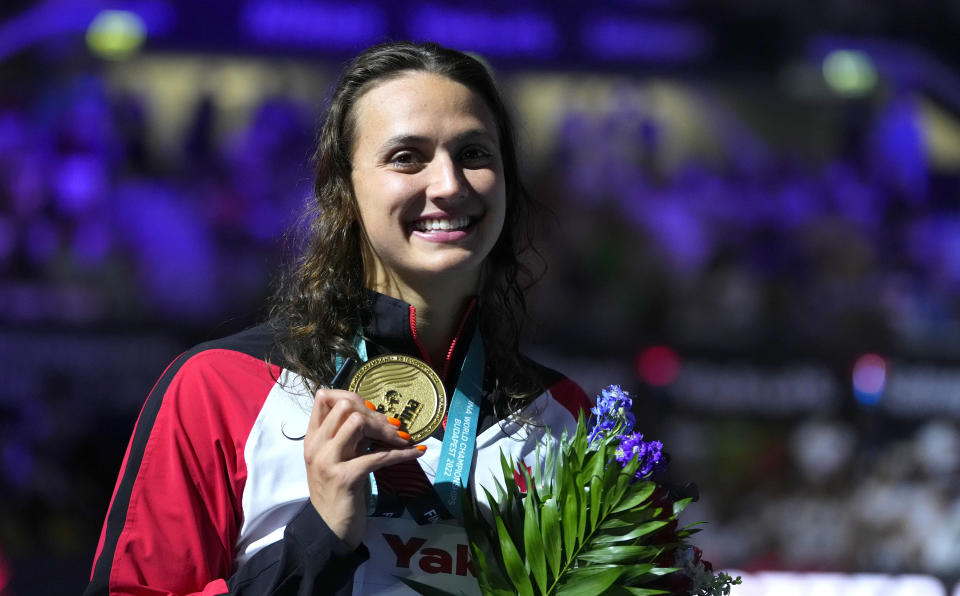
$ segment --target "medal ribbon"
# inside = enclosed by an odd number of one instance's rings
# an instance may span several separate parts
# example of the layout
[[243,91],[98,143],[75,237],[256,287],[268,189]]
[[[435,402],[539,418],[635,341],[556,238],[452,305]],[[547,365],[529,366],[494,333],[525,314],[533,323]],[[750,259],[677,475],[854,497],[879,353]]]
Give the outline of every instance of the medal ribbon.
[[439,495],[444,506],[458,518],[462,518],[461,505],[461,487],[465,485],[470,475],[476,440],[476,434],[483,391],[483,379],[485,367],[485,356],[479,331],[474,334],[462,365],[461,371],[448,412],[442,448],[434,483],[434,487]]
[[[483,380],[485,368],[485,355],[480,332],[476,329],[462,364],[460,373],[448,411],[443,442],[433,488],[441,503],[436,503],[436,498],[427,498],[419,503],[408,502],[407,506],[420,524],[429,523],[450,516],[445,514],[450,513],[461,519],[461,487],[465,485],[470,476],[476,441],[476,433],[483,394]],[[399,516],[396,500],[385,494],[378,494],[378,483],[371,473],[371,496],[368,509],[372,515]],[[358,333],[355,348],[362,363],[368,359],[366,343]],[[343,360],[341,356],[336,355],[336,368],[340,368]],[[431,507],[430,501],[443,507]],[[419,465],[412,462],[421,473]]]

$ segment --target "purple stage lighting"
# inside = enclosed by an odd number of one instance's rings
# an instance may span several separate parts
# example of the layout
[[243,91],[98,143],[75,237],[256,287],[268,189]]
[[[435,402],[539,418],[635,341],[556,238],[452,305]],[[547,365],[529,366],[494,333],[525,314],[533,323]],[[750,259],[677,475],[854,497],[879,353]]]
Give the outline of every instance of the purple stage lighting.
[[242,33],[261,45],[284,46],[299,46],[333,48],[351,48],[371,44],[377,41],[386,33],[387,27],[385,16],[375,5],[363,3],[345,4],[260,0],[247,2],[240,17]]
[[408,25],[410,36],[417,39],[430,40],[464,50],[499,56],[547,57],[555,53],[558,39],[557,27],[550,18],[543,14],[531,11],[508,13],[494,13],[478,10],[462,10],[438,6],[430,6],[419,9],[412,17]]
[[602,16],[589,21],[582,30],[582,42],[587,49],[596,56],[607,59],[643,59],[660,62],[675,63],[695,60],[704,55],[710,45],[708,35],[702,27],[694,23],[675,21],[660,21],[631,19],[618,16]]

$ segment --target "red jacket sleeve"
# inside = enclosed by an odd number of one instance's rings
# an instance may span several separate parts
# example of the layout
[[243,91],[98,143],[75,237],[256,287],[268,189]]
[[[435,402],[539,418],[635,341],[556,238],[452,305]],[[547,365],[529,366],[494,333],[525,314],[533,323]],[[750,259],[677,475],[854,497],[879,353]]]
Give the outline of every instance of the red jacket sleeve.
[[226,349],[199,348],[179,357],[158,381],[142,409],[125,456],[100,539],[86,595],[207,595],[351,594],[354,570],[370,556],[365,546],[350,550],[327,526],[308,501],[287,525],[282,539],[260,550],[242,568],[234,569],[234,548],[243,520],[242,496],[247,475],[244,455],[247,438],[281,369],[243,352]]
[[227,594],[227,579],[233,571],[233,551],[242,520],[241,498],[246,474],[244,454],[245,439],[280,370],[246,354],[230,350],[210,349],[184,354],[171,365],[152,390],[140,414],[124,459],[99,543],[87,594]]

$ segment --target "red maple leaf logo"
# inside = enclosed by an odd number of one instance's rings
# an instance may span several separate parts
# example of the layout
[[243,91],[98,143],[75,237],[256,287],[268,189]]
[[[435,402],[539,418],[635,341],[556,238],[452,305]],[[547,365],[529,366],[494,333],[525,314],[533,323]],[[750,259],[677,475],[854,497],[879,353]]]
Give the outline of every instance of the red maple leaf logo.
[[526,480],[524,475],[520,472],[519,465],[521,464],[525,467],[528,473],[532,479],[532,468],[519,461],[517,469],[514,470],[514,478],[521,493],[526,494],[527,490]]

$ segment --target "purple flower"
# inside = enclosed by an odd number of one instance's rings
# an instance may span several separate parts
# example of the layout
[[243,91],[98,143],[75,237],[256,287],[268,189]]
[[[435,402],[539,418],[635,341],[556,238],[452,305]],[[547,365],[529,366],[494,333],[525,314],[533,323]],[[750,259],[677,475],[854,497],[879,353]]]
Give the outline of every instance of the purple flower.
[[663,466],[663,447],[661,441],[644,441],[642,433],[623,434],[620,444],[615,452],[616,459],[622,466],[626,466],[631,460],[639,459],[641,463],[636,473],[637,478],[645,477]]
[[611,385],[601,391],[601,395],[597,398],[597,405],[591,411],[599,417],[612,416],[618,415],[621,409],[629,410],[632,406],[632,400],[627,392],[623,390],[619,385]]
[[623,434],[631,431],[635,422],[635,417],[631,412],[632,400],[628,392],[624,391],[619,385],[612,385],[602,390],[597,399],[596,406],[590,410],[595,417],[595,421],[588,438],[590,442],[609,434]]

